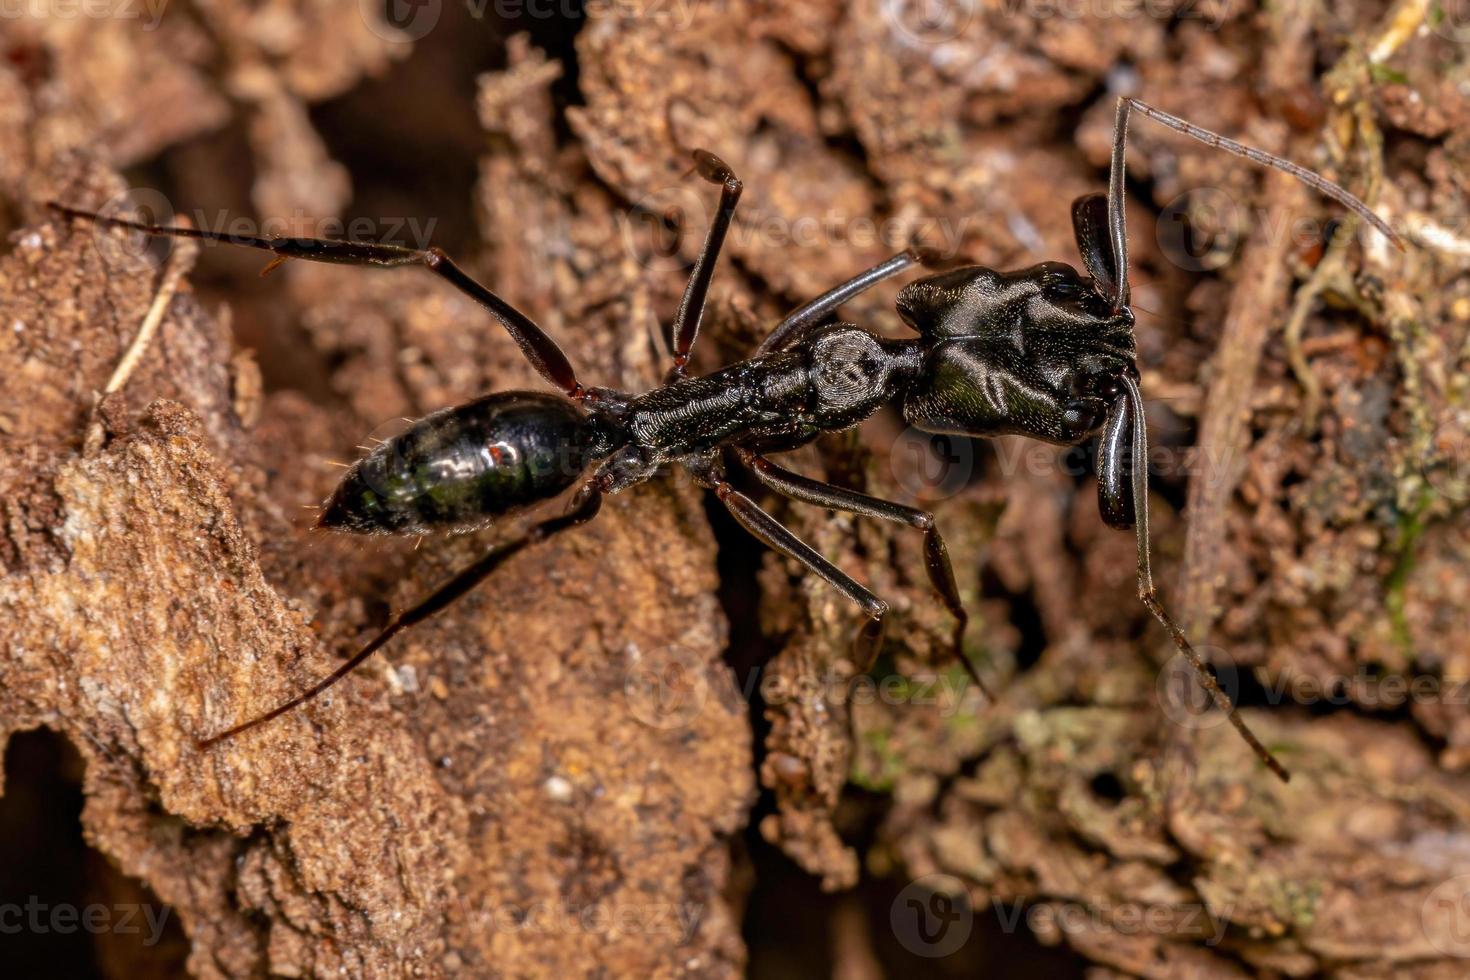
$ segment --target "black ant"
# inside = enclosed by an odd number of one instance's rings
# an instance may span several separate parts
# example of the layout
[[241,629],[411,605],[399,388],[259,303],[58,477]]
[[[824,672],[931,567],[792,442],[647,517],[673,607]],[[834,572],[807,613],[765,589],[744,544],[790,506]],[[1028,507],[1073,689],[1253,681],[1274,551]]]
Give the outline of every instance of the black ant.
[[860,326],[828,320],[843,303],[928,257],[912,247],[801,306],[782,320],[748,358],[704,377],[688,377],[686,367],[699,330],[711,276],[743,187],[727,164],[706,151],[694,152],[697,173],[721,187],[719,203],[667,337],[674,363],[664,383],[642,394],[583,386],[560,348],[533,321],[472,278],[439,249],[307,238],[261,238],[138,223],[51,204],[62,215],[151,234],[219,241],[272,251],[277,258],[378,266],[423,265],[490,310],[539,373],[562,393],[498,392],[428,415],[354,463],[325,504],[317,526],[362,534],[413,534],[475,527],[578,486],[565,513],[534,524],[522,538],[497,546],[392,621],[331,675],[282,705],[199,743],[205,748],[269,721],[324,692],[397,634],[457,600],[525,546],[593,519],[604,497],[652,478],[666,463],[682,464],[754,537],[818,574],[868,616],[853,642],[856,660],[866,670],[881,644],[888,604],[831,563],[725,480],[726,453],[773,491],[801,502],[908,525],[923,532],[928,578],[955,619],[953,653],[981,683],[960,645],[967,620],[946,548],[930,512],[802,477],[768,458],[865,421],[883,405],[896,404],[910,424],[927,431],[978,436],[1021,434],[1059,445],[1077,445],[1100,433],[1098,487],[1100,514],[1112,528],[1135,528],[1139,596],[1198,674],[1201,682],[1261,760],[1284,781],[1289,773],[1251,732],[1157,596],[1151,575],[1147,499],[1147,435],[1135,353],[1124,218],[1125,149],[1130,109],[1210,145],[1291,174],[1360,215],[1402,249],[1398,236],[1358,198],[1313,172],[1126,97],[1118,101],[1108,193],[1083,195],[1071,207],[1076,240],[1088,279],[1066,264],[1050,261],[1009,273],[970,265],[917,280],[898,292],[897,312],[920,336],[892,340]]

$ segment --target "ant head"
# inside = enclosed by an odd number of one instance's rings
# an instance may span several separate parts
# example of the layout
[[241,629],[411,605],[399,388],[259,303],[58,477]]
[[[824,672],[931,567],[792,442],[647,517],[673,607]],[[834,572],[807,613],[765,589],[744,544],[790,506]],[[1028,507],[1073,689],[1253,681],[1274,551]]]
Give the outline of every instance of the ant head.
[[961,267],[917,280],[900,290],[896,301],[898,311],[905,321],[927,337],[937,339],[970,337],[985,332],[1014,330],[1022,322],[1040,329],[1095,331],[1113,321],[1125,322],[1131,330],[1132,314],[1124,307],[1114,311],[1108,293],[1097,281],[1084,279],[1072,266],[1059,262],[1044,262],[1021,271],[1001,272],[978,266]]
[[1046,262],[1015,273],[970,266],[918,280],[901,290],[896,302],[902,318],[923,335],[926,364],[902,405],[907,421],[925,430],[983,436],[1012,433],[1068,445],[1084,441],[1101,428],[1123,387],[1122,376],[1136,377],[1132,312],[1125,306],[1114,310],[1098,286],[1064,263]]

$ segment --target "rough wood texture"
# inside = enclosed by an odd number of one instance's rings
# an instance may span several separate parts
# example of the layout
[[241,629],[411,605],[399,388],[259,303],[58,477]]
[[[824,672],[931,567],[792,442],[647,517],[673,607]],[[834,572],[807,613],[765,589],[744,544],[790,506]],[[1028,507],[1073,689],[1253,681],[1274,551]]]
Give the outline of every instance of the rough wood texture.
[[[934,24],[887,0],[592,7],[573,40],[523,18],[562,58],[446,3],[434,29],[411,45],[334,1],[172,4],[155,31],[121,20],[0,22],[0,226],[10,233],[0,272],[0,738],[41,725],[62,733],[86,761],[86,839],[178,912],[195,975],[736,975],[746,963],[740,923],[750,860],[737,842],[763,786],[758,834],[830,889],[944,873],[981,915],[1071,950],[1101,976],[1461,975],[1470,869],[1470,675],[1469,407],[1466,54],[1425,6],[1187,4],[1167,17],[961,3]],[[470,598],[397,642],[328,698],[205,755],[192,740],[263,710],[326,671],[377,625],[495,537],[368,544],[310,534],[307,512],[366,433],[486,390],[536,383],[509,341],[473,304],[422,273],[292,265],[259,282],[257,255],[203,255],[123,390],[94,405],[164,276],[157,260],[119,236],[48,218],[45,199],[98,207],[126,188],[117,168],[151,162],[177,210],[228,208],[318,228],[323,217],[367,215],[380,236],[396,218],[436,221],[466,262],[564,342],[588,380],[641,388],[662,373],[656,327],[673,313],[697,233],[668,244],[667,212],[698,228],[714,198],[685,172],[694,145],[727,158],[747,184],[696,360],[705,369],[738,355],[784,310],[919,237],[954,256],[1006,268],[1074,254],[1066,202],[1102,183],[1113,110],[1106,84],[1308,163],[1368,194],[1417,244],[1401,257],[1363,238],[1323,251],[1322,201],[1139,120],[1130,157],[1142,196],[1131,203],[1141,366],[1157,445],[1156,576],[1296,779],[1278,786],[1216,717],[1193,712],[1161,670],[1168,646],[1133,598],[1132,538],[1105,529],[1075,458],[1015,441],[955,445],[939,475],[893,418],[795,457],[801,469],[937,511],[974,613],[969,649],[1004,693],[988,706],[940,654],[950,621],[927,588],[917,534],[772,503],[799,533],[894,603],[890,643],[868,686],[845,658],[855,614],[829,590],[769,555],[749,575],[748,543],[708,517],[696,489],[672,479],[614,499],[592,526],[521,553]],[[889,926],[887,901],[870,920],[845,903],[810,941],[850,977],[929,962]],[[433,147],[480,176],[451,202],[423,152],[392,182],[362,176],[318,127]],[[1182,191],[1202,187],[1236,207],[1190,219],[1237,244],[1203,267],[1177,244]],[[844,312],[899,331],[886,286]],[[475,102],[434,73],[483,69]],[[953,963],[970,972],[993,959],[979,937]],[[743,693],[761,698],[764,745],[755,747]]]

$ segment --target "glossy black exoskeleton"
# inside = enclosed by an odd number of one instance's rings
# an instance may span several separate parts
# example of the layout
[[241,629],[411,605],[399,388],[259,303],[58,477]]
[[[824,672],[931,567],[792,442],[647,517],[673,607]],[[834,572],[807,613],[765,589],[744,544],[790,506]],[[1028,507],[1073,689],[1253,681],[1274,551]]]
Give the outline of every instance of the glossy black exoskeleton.
[[486,526],[496,519],[552,498],[569,488],[599,451],[595,427],[575,402],[544,392],[508,392],[489,395],[433,413],[371,450],[347,470],[319,514],[318,526],[360,534],[427,534],[439,531],[467,531]]
[[1019,434],[1067,446],[1099,437],[1098,490],[1101,514],[1111,527],[1136,529],[1139,595],[1198,673],[1201,681],[1262,760],[1283,780],[1288,773],[1256,739],[1158,599],[1151,579],[1147,506],[1147,436],[1135,354],[1123,206],[1124,155],[1129,111],[1136,110],[1201,141],[1295,175],[1356,212],[1402,247],[1387,225],[1347,191],[1292,163],[1219,136],[1126,97],[1118,103],[1108,194],[1089,194],[1073,203],[1073,227],[1086,275],[1055,261],[1010,273],[972,266],[931,275],[905,286],[897,296],[898,313],[919,336],[895,340],[831,317],[842,303],[921,261],[920,251],[909,249],[800,307],[779,323],[749,358],[704,377],[687,377],[686,365],[699,328],[710,278],[743,187],[730,168],[709,152],[695,151],[697,171],[721,187],[720,201],[668,335],[674,364],[665,383],[643,394],[583,387],[563,352],[535,323],[470,277],[439,250],[313,239],[255,238],[141,224],[53,205],[67,216],[150,233],[222,241],[271,251],[278,257],[381,266],[424,265],[479,302],[504,326],[539,373],[563,395],[528,392],[497,393],[427,416],[351,466],[321,514],[320,525],[360,533],[409,533],[470,528],[577,487],[566,513],[535,523],[524,537],[499,546],[397,617],[340,669],[290,701],[202,742],[211,745],[276,717],[333,685],[398,632],[447,606],[526,545],[593,518],[604,496],[647,480],[668,464],[684,465],[759,540],[810,568],[860,607],[868,618],[855,643],[859,664],[869,664],[881,643],[887,604],[805,544],[726,480],[724,466],[731,457],[777,494],[824,507],[902,523],[923,531],[927,569],[933,586],[956,619],[952,651],[980,683],[961,646],[966,621],[947,551],[930,512],[813,480],[782,468],[767,457],[863,422],[883,405],[895,404],[910,423],[926,431],[981,436]]

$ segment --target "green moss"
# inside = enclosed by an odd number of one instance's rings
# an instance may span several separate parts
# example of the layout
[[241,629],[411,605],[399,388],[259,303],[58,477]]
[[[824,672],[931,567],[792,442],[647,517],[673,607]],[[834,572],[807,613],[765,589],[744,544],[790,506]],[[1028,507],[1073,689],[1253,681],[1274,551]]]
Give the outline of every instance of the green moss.
[[1370,69],[1371,77],[1375,82],[1397,84],[1408,84],[1408,78],[1403,72],[1381,64],[1371,64]]
[[[891,730],[887,728],[874,728],[863,732],[862,739],[866,751],[855,754],[849,776],[851,782],[868,791],[886,793],[892,790],[903,767],[903,761],[893,747]],[[863,761],[871,755],[877,762],[870,770],[864,768]]]
[[1292,923],[1299,929],[1309,928],[1314,922],[1316,911],[1321,898],[1322,888],[1320,881],[1312,880],[1304,882],[1288,880],[1281,880],[1272,908],[1282,918]]
[[1424,486],[1412,507],[1403,513],[1399,521],[1397,538],[1394,548],[1396,555],[1395,564],[1387,579],[1385,603],[1388,609],[1393,637],[1402,655],[1407,659],[1413,659],[1413,646],[1405,609],[1406,584],[1415,564],[1417,544],[1425,529],[1424,515],[1432,503],[1434,493]]

